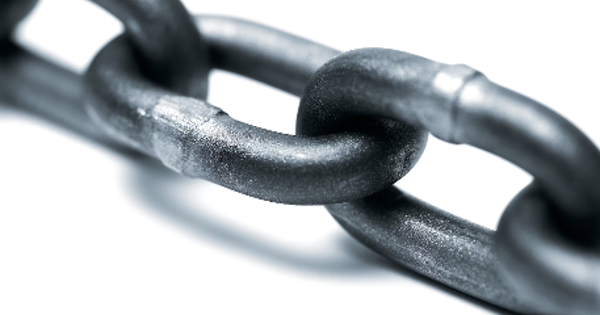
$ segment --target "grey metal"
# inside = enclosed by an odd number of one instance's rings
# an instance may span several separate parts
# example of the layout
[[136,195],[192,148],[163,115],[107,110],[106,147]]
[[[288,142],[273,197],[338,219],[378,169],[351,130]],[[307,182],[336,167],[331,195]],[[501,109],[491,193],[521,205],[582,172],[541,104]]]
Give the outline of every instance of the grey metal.
[[409,195],[394,187],[390,187],[371,196],[354,201],[325,206],[335,219],[352,235],[368,247],[399,264],[455,289],[493,304],[518,312],[530,314],[539,313],[540,309],[511,288],[504,279],[494,249],[494,232],[488,229],[438,209]]
[[[488,81],[480,72],[463,65],[448,66],[402,52],[380,49],[363,49],[342,54],[330,48],[257,24],[226,17],[202,16],[195,19],[201,36],[190,30],[188,15],[178,1],[98,1],[101,5],[125,21],[128,33],[115,39],[100,52],[88,70],[85,85],[79,76],[32,54],[5,39],[0,44],[0,100],[41,115],[112,147],[122,144],[158,158],[184,175],[202,177],[249,195],[278,202],[312,204],[342,202],[325,206],[337,221],[357,239],[388,258],[448,286],[501,307],[523,313],[572,314],[597,314],[600,309],[600,261],[598,257],[599,190],[600,152],[578,129],[543,105]],[[503,215],[497,234],[417,200],[389,186],[411,169],[424,149],[427,135],[423,128],[431,131],[436,137],[454,143],[467,143],[500,155],[534,174],[536,183],[516,197]],[[299,136],[283,135],[235,121],[222,111],[200,99],[205,96],[207,70],[213,66],[242,74],[302,97],[298,120]],[[0,3],[0,36],[5,36],[36,1],[7,1]],[[88,98],[88,108],[84,109],[83,100]]]
[[499,223],[496,241],[496,248],[504,278],[519,295],[535,304],[535,307],[545,314],[561,314],[584,315],[598,314],[600,309],[600,249],[598,244],[587,245],[574,241],[557,230],[557,221],[551,216],[554,206],[537,182],[522,191],[508,206]]
[[558,205],[570,233],[596,233],[600,220],[600,176],[600,151],[581,131],[552,110],[524,96],[499,86],[478,72],[463,65],[455,66],[441,64],[415,55],[388,49],[368,48],[347,52],[330,61],[317,71],[308,84],[299,109],[297,130],[299,134],[315,136],[343,131],[350,128],[357,116],[383,117],[406,122],[429,130],[438,138],[454,143],[466,143],[496,154],[512,162],[526,170],[539,180],[550,196]]
[[[86,75],[89,113],[95,122],[114,138],[149,155],[155,156],[170,168],[187,176],[203,178],[244,194],[271,201],[294,204],[327,204],[359,198],[383,189],[398,180],[411,169],[421,155],[426,142],[426,132],[400,122],[387,121],[375,122],[366,121],[349,132],[317,137],[300,137],[272,132],[236,121],[221,110],[201,100],[181,96],[152,84],[142,76],[129,43],[121,36],[102,49],[89,67]],[[260,32],[274,34],[272,30],[255,25],[255,37],[233,32],[246,39],[238,41],[231,37],[221,42],[216,48],[235,56],[243,63],[257,62],[272,65],[268,71],[240,69],[242,73],[250,74],[266,81],[276,80],[271,74],[278,73],[278,65],[284,69],[277,77],[291,73],[291,80],[304,81],[305,77],[318,63],[314,58],[301,58],[315,53],[315,45],[305,50],[298,50],[306,41],[293,36],[281,36],[279,45],[257,46],[264,39]],[[220,32],[237,24],[237,20],[212,18],[207,31]],[[323,61],[334,52],[324,46],[317,56]],[[282,52],[286,46],[287,54],[282,54],[277,62],[269,61],[269,56]],[[222,59],[219,64],[230,69],[236,69]],[[285,42],[297,43],[293,45],[281,45]],[[257,53],[258,48],[263,52],[274,52],[262,54]],[[243,60],[250,55],[253,60]],[[250,24],[245,22],[241,26],[246,27]],[[293,69],[302,69],[299,74]]]
[[[441,242],[431,237],[405,237],[407,230],[398,230],[399,224],[387,224],[388,230],[373,231],[382,237],[387,234],[385,241],[380,241],[381,244],[396,244],[400,241],[405,242],[405,248],[413,249],[408,251],[399,246],[389,249],[394,251],[393,260],[427,276],[459,290],[510,309],[527,309],[517,298],[512,305],[511,291],[503,286],[501,282],[495,283],[497,265],[493,253],[490,255],[490,243],[491,231],[415,201],[411,203],[398,202],[394,206],[420,210],[404,212],[404,225],[407,229],[421,218],[434,218],[430,220],[420,220],[421,224],[413,226],[413,232],[421,231],[427,234],[442,228],[441,222],[447,223],[445,230],[464,235],[461,242]],[[82,105],[83,96],[81,77],[71,72],[63,69],[14,45],[11,53],[0,57],[0,94],[2,100],[40,114],[81,133],[91,136],[105,143],[112,143],[87,116]],[[371,218],[348,210],[353,203],[328,206],[336,218],[347,228],[355,220],[359,220],[364,226],[378,217]],[[410,260],[406,257],[422,257],[422,253],[416,249],[426,250],[424,244],[435,246],[429,248],[434,252],[441,247],[446,250],[443,260],[430,260],[428,263],[439,262],[425,269],[420,266],[424,265],[416,259]],[[470,284],[459,276],[442,278],[446,273],[442,267],[453,266],[458,261],[463,263],[455,265],[452,271],[478,277],[488,275],[481,278],[480,284],[488,290],[480,291],[481,287],[471,287],[476,279],[471,278]],[[226,50],[227,45],[237,47],[237,40],[233,39],[219,41],[221,51]],[[356,229],[349,231],[372,248],[382,252],[377,246],[368,242]],[[221,28],[209,28],[215,31],[215,36],[205,30],[204,36],[210,44],[214,43],[210,38],[220,38],[216,32]],[[477,245],[466,248],[462,245],[478,239]],[[385,212],[390,216],[403,214],[400,210]],[[220,17],[208,17],[210,23],[219,23]],[[388,193],[379,193],[382,202],[390,199],[385,197]],[[225,18],[224,23],[236,23],[235,19]],[[200,28],[204,25],[203,17],[198,19]],[[378,222],[383,223],[388,219],[390,223],[397,222],[389,218]],[[246,72],[254,77],[258,76],[257,72]],[[499,303],[494,294],[502,297]],[[390,187],[391,194],[399,194]],[[308,80],[308,75],[297,80]],[[262,27],[252,23],[258,30]],[[366,201],[377,201],[374,197]],[[382,206],[382,210],[390,209]],[[363,230],[370,231],[370,227]],[[374,204],[378,207],[383,204]],[[450,263],[443,264],[444,260]]]
[[34,54],[9,41],[3,44],[0,50],[0,102],[36,114],[80,134],[105,143],[115,143],[90,120],[84,108],[84,90],[81,76]]
[[195,19],[198,29],[209,46],[211,62],[214,67],[237,73],[278,88],[297,96],[301,96],[308,81],[313,73],[326,62],[341,52],[318,43],[253,22],[225,16],[197,15]]
[[10,35],[12,30],[16,24],[20,22],[34,7],[38,0],[2,0],[0,3],[0,40],[4,40],[6,38]]
[[[545,308],[536,308],[552,314],[561,314],[575,305],[559,305],[569,296],[576,306],[579,299],[584,303],[577,312],[584,314],[598,313],[600,309],[600,291],[598,285],[600,266],[598,259],[586,259],[581,254],[568,259],[568,252],[578,252],[577,247],[598,245],[600,202],[600,152],[585,135],[565,119],[548,108],[526,97],[494,84],[481,74],[465,66],[448,66],[414,55],[392,50],[370,48],[351,51],[340,55],[328,62],[311,77],[301,101],[297,129],[298,133],[313,136],[338,132],[351,128],[357,116],[383,117],[403,121],[429,130],[440,139],[455,143],[467,143],[503,157],[531,173],[544,191],[545,204],[543,216],[548,227],[527,231],[528,224],[518,223],[517,214],[507,214],[506,225],[520,228],[507,228],[497,236],[497,242],[504,245],[500,252],[502,273],[524,291],[523,297],[543,301],[542,297],[557,296],[555,309],[545,302]],[[380,252],[393,260],[405,263],[424,274],[431,274],[429,267],[410,261],[418,253],[402,250],[410,247],[396,239],[387,239],[384,251],[379,247]],[[517,309],[498,298],[496,289],[488,291],[446,279],[456,274],[443,272],[437,280],[511,309]],[[352,232],[355,236],[371,246],[381,239],[380,232],[364,226]],[[463,272],[486,273],[485,268],[475,263],[481,253],[472,253],[471,261],[460,266]],[[549,231],[562,234],[567,243],[554,243],[556,239],[546,235]],[[358,200],[352,216],[361,211],[370,214],[375,213],[367,208],[362,209]],[[457,250],[452,241],[448,240],[443,245]],[[452,256],[443,254],[439,258],[447,261]],[[441,232],[438,227],[428,230],[433,233]],[[434,269],[444,270],[444,263]],[[581,294],[582,298],[573,298],[573,294]],[[345,219],[356,223],[355,217]],[[448,233],[456,238],[458,233]]]
[[196,28],[192,18],[179,0],[92,0],[122,21],[126,29],[126,35],[133,43],[134,51],[141,64],[144,75],[163,86],[186,96],[206,98],[208,90],[208,73],[210,69],[208,53],[208,48]]

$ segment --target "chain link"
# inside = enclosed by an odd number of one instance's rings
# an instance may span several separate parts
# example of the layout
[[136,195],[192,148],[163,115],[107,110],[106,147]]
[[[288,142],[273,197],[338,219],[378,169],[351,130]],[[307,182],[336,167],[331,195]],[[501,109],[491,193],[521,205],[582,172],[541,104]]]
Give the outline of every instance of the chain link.
[[[271,201],[296,204],[326,204],[345,201],[363,197],[387,187],[399,179],[411,169],[422,152],[426,140],[424,132],[399,122],[362,126],[367,132],[342,133],[317,137],[299,137],[275,133],[234,120],[221,110],[202,100],[184,97],[160,88],[144,79],[125,39],[121,37],[112,41],[95,58],[86,74],[90,113],[95,122],[116,138],[150,155],[158,157],[167,166],[187,176],[203,178],[244,194]],[[260,80],[297,82],[294,86],[305,84],[309,74],[335,54],[334,50],[313,43],[305,45],[308,41],[260,26],[230,18],[198,17],[198,24],[205,37],[214,39],[226,30],[242,29],[246,32],[231,32],[230,38],[221,39],[217,48],[220,53],[216,64],[231,71],[243,73]],[[269,72],[249,68],[246,64],[263,65],[269,68]]]
[[[106,45],[97,55],[83,78],[26,51],[7,37],[15,25],[37,2],[11,0],[0,3],[0,98],[48,118],[110,146],[125,146],[160,159],[165,165],[186,176],[203,178],[241,193],[271,201],[296,204],[322,204],[348,232],[369,247],[396,262],[455,289],[507,309],[528,314],[597,314],[600,310],[600,261],[598,253],[600,210],[600,151],[576,127],[542,104],[493,83],[475,69],[462,65],[446,65],[400,51],[370,48],[341,53],[331,48],[257,24],[228,17],[202,16],[191,18],[179,1],[105,0],[94,1],[123,21],[127,31]],[[512,200],[494,232],[433,207],[391,186],[413,168],[425,148],[427,131],[446,142],[470,144],[507,159],[535,176],[535,181]],[[296,136],[284,135],[238,122],[218,108],[206,102],[209,69],[225,69],[268,84],[301,97]]]

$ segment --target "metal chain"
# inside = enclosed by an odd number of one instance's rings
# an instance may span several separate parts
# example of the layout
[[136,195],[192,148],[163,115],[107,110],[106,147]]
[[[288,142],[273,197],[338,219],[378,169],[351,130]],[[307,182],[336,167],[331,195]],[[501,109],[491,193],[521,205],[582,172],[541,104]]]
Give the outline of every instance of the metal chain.
[[[179,1],[99,0],[94,1],[123,21],[127,31],[107,44],[95,57],[84,79],[23,49],[9,39],[11,30],[37,2],[11,0],[0,3],[0,99],[44,116],[110,146],[123,145],[160,159],[165,165],[186,176],[203,178],[250,196],[276,202],[296,204],[322,204],[347,231],[369,247],[396,262],[455,289],[507,309],[528,314],[597,314],[600,310],[600,260],[598,256],[600,213],[600,151],[575,126],[542,104],[493,83],[478,71],[463,65],[446,65],[400,51],[372,48],[341,52],[280,31],[234,18],[206,16],[191,18]],[[425,148],[427,131],[447,142],[470,144],[507,159],[535,176],[534,182],[515,197],[506,210],[496,233],[433,207],[390,186],[413,168]],[[268,84],[301,97],[296,136],[284,135],[241,123],[205,101],[210,68],[225,69]]]

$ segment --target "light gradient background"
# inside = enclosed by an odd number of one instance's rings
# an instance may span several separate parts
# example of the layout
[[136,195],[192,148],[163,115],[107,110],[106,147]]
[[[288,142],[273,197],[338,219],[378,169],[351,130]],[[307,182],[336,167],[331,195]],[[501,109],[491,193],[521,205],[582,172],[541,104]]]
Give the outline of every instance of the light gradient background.
[[[355,241],[338,226],[323,207],[287,206],[256,200],[201,180],[188,180],[144,160],[128,158],[32,116],[0,106],[0,314],[341,314],[500,314],[504,313],[392,264]],[[365,47],[386,47],[405,51],[446,63],[465,63],[485,73],[490,79],[544,103],[574,122],[596,143],[600,143],[599,109],[600,57],[598,5],[593,2],[504,1],[500,2],[462,1],[253,1],[184,1],[194,13],[227,15],[250,19],[343,50]],[[431,137],[426,151],[415,169],[397,185],[434,205],[490,228],[494,228],[506,204],[532,178],[506,161],[468,146],[449,145]],[[82,74],[96,52],[123,28],[117,20],[90,2],[79,0],[43,0],[17,31],[16,41]],[[211,74],[209,101],[239,120],[280,132],[293,133],[298,98],[229,73],[216,71]]]

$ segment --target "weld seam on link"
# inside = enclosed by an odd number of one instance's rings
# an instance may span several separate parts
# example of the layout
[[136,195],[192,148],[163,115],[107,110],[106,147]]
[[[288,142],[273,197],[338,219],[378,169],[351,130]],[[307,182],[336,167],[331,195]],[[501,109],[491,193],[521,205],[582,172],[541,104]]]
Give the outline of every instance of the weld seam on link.
[[[317,135],[330,133],[334,124],[337,132],[352,126],[339,121],[352,121],[354,115],[376,116],[402,120],[432,130],[436,136],[466,143],[496,154],[516,164],[532,174],[545,190],[544,198],[549,198],[547,210],[555,219],[551,221],[557,233],[565,234],[569,245],[574,247],[600,244],[597,226],[600,209],[600,178],[589,174],[600,174],[600,151],[583,133],[559,115],[541,104],[519,94],[501,87],[469,68],[460,66],[440,68],[440,64],[414,55],[391,50],[369,48],[343,53],[319,69],[310,79],[299,110],[298,129],[300,134]],[[528,307],[498,298],[504,289],[492,283],[479,289],[456,280],[471,274],[462,274],[463,269],[478,268],[481,273],[486,267],[471,263],[454,269],[442,264],[433,273],[430,268],[413,261],[411,256],[420,256],[418,244],[405,245],[402,235],[390,232],[398,227],[376,222],[376,229],[370,226],[377,213],[373,212],[367,198],[345,203],[353,211],[335,212],[335,206],[327,206],[339,222],[354,222],[353,226],[341,224],[361,241],[390,259],[431,276],[441,282],[490,302],[515,310],[540,310],[539,296],[566,296],[575,291],[584,297],[576,311],[560,305],[547,311],[552,314],[576,313],[581,314],[596,314],[600,304],[600,295],[586,283],[565,275],[551,259],[545,264],[533,263],[536,259],[530,251],[516,252],[523,243],[509,237],[513,231],[496,235],[496,242],[504,245],[499,258],[507,264],[499,264],[500,272],[514,285],[518,285],[523,298],[517,298]],[[362,211],[366,213],[364,229],[353,229],[363,223],[353,215]],[[468,259],[456,259],[460,263],[477,261],[476,253],[463,253]],[[383,247],[378,241],[385,232],[393,236]],[[580,259],[572,268],[583,265],[595,264],[594,260]],[[506,211],[504,223],[515,219],[514,211]],[[450,241],[443,245],[460,250],[461,244]],[[394,88],[381,91],[380,86],[391,81]],[[358,73],[362,82],[353,84],[352,73]],[[544,286],[544,279],[553,279],[554,287]],[[452,122],[451,108],[456,108],[457,114]],[[447,258],[453,259],[460,254],[450,252]],[[400,202],[396,207],[401,212],[404,206]],[[417,248],[407,253],[402,248]],[[439,226],[431,231],[443,230],[444,226]],[[531,276],[533,270],[542,276]],[[580,168],[583,160],[587,168]],[[372,89],[378,94],[368,94]]]
[[[288,178],[306,170],[302,163],[287,170],[299,147],[320,152],[307,165],[315,165],[325,157],[340,158],[340,155],[327,156],[327,149],[344,149],[347,156],[356,156],[356,147],[387,148],[388,143],[379,139],[384,135],[405,147],[398,151],[369,151],[362,160],[342,160],[323,187],[335,185],[347,188],[365,186],[341,179],[348,164],[371,165],[373,160],[392,160],[398,164],[387,170],[397,176],[385,179],[376,186],[385,189],[373,196],[326,206],[332,215],[354,236],[370,247],[397,262],[459,290],[504,307],[526,313],[573,314],[581,315],[596,314],[600,306],[600,287],[573,268],[580,267],[595,274],[600,268],[596,241],[584,244],[563,231],[596,228],[598,203],[596,176],[581,173],[577,163],[585,163],[587,173],[599,174],[600,152],[582,133],[560,116],[536,102],[493,83],[482,74],[464,65],[448,66],[409,54],[390,50],[364,49],[341,54],[329,62],[310,78],[298,117],[298,130],[314,137],[282,137],[283,142],[272,141],[276,134],[235,121],[218,108],[199,100],[174,94],[144,80],[137,63],[110,57],[117,51],[130,53],[134,51],[120,36],[99,53],[87,75],[91,96],[91,118],[117,139],[148,154],[157,156],[169,167],[188,176],[205,176],[226,187],[267,200],[302,203],[308,191],[323,182],[310,182],[311,172],[304,178]],[[455,143],[462,142],[477,146],[511,160],[536,176],[536,181],[513,199],[503,216],[493,242],[490,231],[445,213],[387,186],[407,172],[418,159],[424,147],[425,133],[417,128],[385,119],[390,118],[405,121],[430,130],[440,139]],[[317,65],[337,54],[335,50],[250,22],[220,17],[205,17],[207,37],[212,50],[211,60],[201,58],[200,69],[211,64],[248,76],[297,94]],[[77,92],[69,93],[56,81],[41,89],[39,78],[32,76],[31,67],[53,74],[79,89],[77,76],[32,55],[8,42],[2,56],[10,60],[0,60],[3,97],[32,109],[45,107],[45,100],[69,103],[56,109],[65,113],[64,117],[44,109],[38,112],[95,137],[94,127],[82,127],[80,106]],[[498,103],[543,122],[565,145],[545,135],[542,139],[538,130],[524,134],[510,128],[528,126],[513,113],[505,117],[497,111]],[[0,20],[0,36],[4,36],[36,2],[6,0],[0,6],[19,13]],[[503,132],[516,133],[519,144],[531,150],[542,144],[543,153],[515,161],[513,149],[493,146],[506,145]],[[252,150],[267,147],[276,155],[253,161],[254,173],[234,168],[253,159]],[[271,43],[259,42],[262,33],[298,48],[311,46],[305,51],[286,51]],[[134,5],[116,14],[137,14],[138,0],[119,2],[97,0],[113,8]],[[250,29],[244,42],[234,36],[223,39],[220,27]],[[341,93],[348,84],[339,84],[328,90],[326,85],[340,78],[354,87],[363,85],[361,93]],[[116,94],[110,78],[120,80],[131,94]],[[166,86],[184,93],[190,76]],[[310,102],[317,102],[326,115],[322,117],[307,109]],[[207,147],[208,156],[196,157],[198,147],[208,141],[216,141]],[[247,67],[249,61],[274,67],[275,71],[262,73],[261,67]],[[21,85],[45,97],[24,98]],[[362,175],[365,183],[374,182],[376,170],[372,169]],[[337,106],[328,107],[318,100],[321,96],[332,97]],[[274,174],[281,174],[278,184],[264,188]],[[365,125],[351,133],[342,132],[349,126],[356,128],[357,119]],[[555,257],[571,253],[566,267]],[[329,116],[337,119],[336,123],[319,130]],[[569,185],[550,185],[555,178],[564,179]],[[533,217],[537,225],[530,230],[525,222]],[[362,109],[365,100],[374,102],[374,108]],[[363,67],[351,58],[358,57],[370,66]],[[552,161],[544,164],[536,160],[550,155]],[[377,63],[387,58],[394,60],[383,67]],[[385,92],[383,97],[364,87],[364,83],[376,91]],[[492,249],[493,243],[497,244],[499,264]],[[132,96],[144,101],[135,104],[129,103]],[[344,75],[327,77],[329,70]],[[110,65],[117,68],[102,67],[101,58]],[[283,57],[275,62],[266,59],[279,55]],[[170,1],[174,7],[183,8],[178,1]],[[561,174],[562,166],[574,174]],[[199,132],[208,123],[209,133]],[[202,18],[198,18],[197,25],[202,31]],[[289,193],[288,199],[281,198],[280,193]],[[563,194],[561,187],[574,193]],[[345,112],[341,105],[353,107]],[[576,304],[571,297],[575,292],[577,296]],[[339,115],[331,114],[333,109],[340,111]],[[261,168],[276,164],[275,169]],[[337,69],[337,62],[347,62]],[[351,200],[347,195],[338,201]],[[246,145],[258,139],[255,146]],[[506,279],[513,287],[505,287]],[[286,141],[293,145],[281,147]],[[320,133],[332,133],[328,138]],[[550,298],[552,303],[540,303]],[[592,233],[583,236],[599,237]],[[289,79],[290,83],[277,83]]]
[[470,80],[479,75],[483,75],[482,73],[466,65],[459,65],[449,65],[438,72],[433,80],[433,93],[440,99],[439,103],[447,104],[449,113],[448,121],[445,126],[442,124],[432,124],[427,121],[421,123],[437,137],[451,143],[460,143],[456,138],[457,119],[460,109],[458,100],[465,86]]

